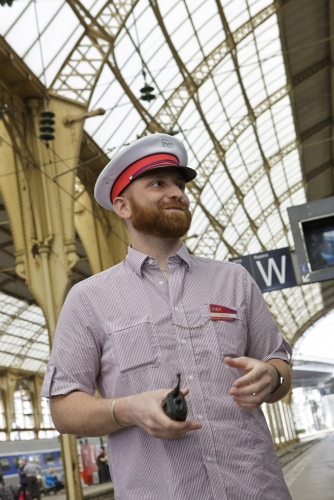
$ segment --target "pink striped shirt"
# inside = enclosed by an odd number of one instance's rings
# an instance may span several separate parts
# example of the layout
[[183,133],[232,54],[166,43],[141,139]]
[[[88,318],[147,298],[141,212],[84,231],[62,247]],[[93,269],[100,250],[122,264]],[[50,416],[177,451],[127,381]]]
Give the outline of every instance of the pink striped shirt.
[[[155,259],[130,248],[127,257],[122,263],[79,283],[70,291],[60,315],[50,360],[45,377],[42,395],[48,397],[77,390],[92,394],[97,386],[102,397],[118,397],[174,386],[177,372],[182,374],[182,385],[190,388],[188,403],[188,419],[201,421],[203,428],[173,440],[164,440],[151,437],[137,427],[126,428],[108,436],[108,456],[117,500],[249,500],[287,500],[291,498],[285,483],[264,416],[261,409],[245,410],[238,406],[229,394],[233,381],[245,374],[222,363],[225,356],[239,357],[244,355],[264,361],[277,357],[288,362],[292,351],[273,321],[257,285],[241,265],[191,256],[183,245],[176,254],[168,259],[168,282],[164,279]],[[222,305],[236,310],[236,321],[211,321],[208,304]]]

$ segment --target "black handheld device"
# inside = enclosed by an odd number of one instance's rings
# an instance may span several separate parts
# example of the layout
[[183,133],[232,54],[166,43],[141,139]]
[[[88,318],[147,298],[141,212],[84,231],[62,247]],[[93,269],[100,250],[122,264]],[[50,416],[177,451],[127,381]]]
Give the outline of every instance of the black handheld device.
[[168,393],[165,399],[162,404],[162,407],[167,416],[174,420],[179,421],[185,421],[187,417],[187,406],[185,398],[183,394],[180,390],[180,378],[181,376],[179,372],[177,375],[178,379],[178,382],[176,386],[172,391]]

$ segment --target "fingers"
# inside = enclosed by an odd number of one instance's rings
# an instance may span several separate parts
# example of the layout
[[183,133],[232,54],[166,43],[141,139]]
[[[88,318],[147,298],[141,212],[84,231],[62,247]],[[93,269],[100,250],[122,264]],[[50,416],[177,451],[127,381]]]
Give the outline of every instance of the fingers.
[[227,357],[224,358],[224,362],[230,366],[233,367],[244,369],[246,369],[249,364],[250,358],[244,356],[236,358],[232,358],[227,356]]
[[[169,390],[158,390],[139,394],[128,398],[130,401],[132,425],[136,425],[153,437],[165,439],[173,439],[178,438],[186,433],[200,429],[201,425],[195,421],[175,421],[169,418],[164,412],[161,405]],[[185,388],[180,391],[186,396],[189,392],[189,388]]]
[[146,432],[153,437],[164,439],[174,439],[182,437],[185,434],[193,431],[198,430],[202,427],[198,422],[194,421],[188,421],[182,422],[174,421],[168,417],[162,412],[162,415],[157,415],[156,419],[151,421],[147,426]]
[[268,368],[266,364],[261,361],[251,358],[244,357],[236,358],[230,358],[226,357],[228,358],[224,358],[224,362],[230,366],[234,368],[238,368],[243,370],[247,372],[245,375],[237,379],[234,383],[234,387],[239,387],[251,384],[260,379],[264,374],[268,373]]
[[224,360],[225,364],[226,364],[232,368],[236,368],[241,369],[247,372],[243,377],[241,377],[234,382],[234,386],[239,386],[248,384],[256,379],[255,375],[253,371],[256,366],[256,361],[251,358],[243,357],[235,358],[225,357]]
[[[170,418],[165,414],[160,406],[158,411],[154,416],[154,420],[148,430],[149,434],[155,437],[160,437],[166,439],[172,439],[180,437],[184,434],[195,430],[199,430],[201,427],[200,423],[195,421],[175,421]],[[189,393],[189,389],[187,387],[181,391],[185,396]]]
[[240,406],[244,408],[249,408],[247,409],[255,408],[261,405],[269,396],[269,391],[266,385],[262,390],[258,390],[255,393],[255,388],[252,388],[254,392],[250,392],[252,389],[248,389],[248,391],[244,390],[241,392],[233,388],[229,391],[234,401]]
[[270,394],[272,377],[271,376],[266,363],[251,358],[243,357],[238,358],[225,358],[224,360],[227,365],[236,368],[240,368],[247,372],[245,375],[237,379],[230,390],[230,394],[235,402],[241,407],[249,409],[258,407],[265,401],[267,400]]

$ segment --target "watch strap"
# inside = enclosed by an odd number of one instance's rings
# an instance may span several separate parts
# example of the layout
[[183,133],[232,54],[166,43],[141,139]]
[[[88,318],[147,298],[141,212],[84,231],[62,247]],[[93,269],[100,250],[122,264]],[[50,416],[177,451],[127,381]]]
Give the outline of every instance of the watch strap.
[[284,382],[284,379],[279,371],[276,366],[272,365],[270,365],[274,367],[277,372],[278,376],[278,382],[276,386],[270,394],[271,394],[275,393]]

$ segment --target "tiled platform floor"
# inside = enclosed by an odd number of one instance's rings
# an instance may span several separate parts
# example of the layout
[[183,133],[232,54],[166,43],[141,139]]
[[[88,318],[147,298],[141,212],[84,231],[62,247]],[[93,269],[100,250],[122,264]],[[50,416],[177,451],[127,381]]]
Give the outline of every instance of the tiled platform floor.
[[[84,500],[102,499],[107,500],[111,500],[114,498],[112,482],[102,483],[104,484],[94,485],[88,486],[83,488],[83,492]],[[52,493],[48,496],[42,496],[42,499],[59,500],[66,500],[66,496],[65,492],[61,492],[60,494],[56,495]]]
[[290,491],[293,500],[334,500],[334,434],[329,434],[298,458],[284,467],[283,468],[284,477]]

